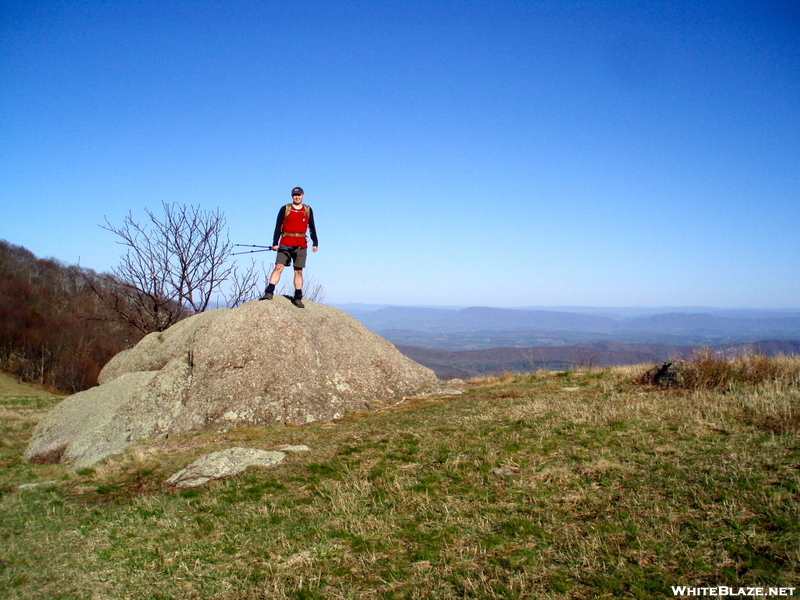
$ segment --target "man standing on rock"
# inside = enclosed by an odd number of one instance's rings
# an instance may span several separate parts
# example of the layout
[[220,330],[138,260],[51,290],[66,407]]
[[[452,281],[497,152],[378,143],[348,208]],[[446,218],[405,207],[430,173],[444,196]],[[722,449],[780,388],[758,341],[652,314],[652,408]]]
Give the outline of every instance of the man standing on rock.
[[294,279],[295,293],[292,302],[297,308],[305,308],[302,300],[303,270],[306,262],[307,244],[306,232],[309,232],[313,243],[312,252],[318,251],[318,240],[314,220],[313,212],[310,206],[303,204],[304,192],[302,188],[296,186],[292,191],[292,203],[281,207],[277,219],[273,239],[272,249],[277,251],[276,263],[264,293],[260,300],[271,300],[284,268],[290,264],[294,264]]

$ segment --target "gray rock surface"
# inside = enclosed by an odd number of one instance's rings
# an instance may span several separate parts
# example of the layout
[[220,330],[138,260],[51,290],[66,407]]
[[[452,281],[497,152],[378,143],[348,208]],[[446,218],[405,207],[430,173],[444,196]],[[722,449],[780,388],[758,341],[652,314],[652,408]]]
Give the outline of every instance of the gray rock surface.
[[282,452],[305,452],[310,451],[309,447],[305,445],[285,445],[278,447],[278,450]]
[[390,342],[364,328],[356,319],[333,307],[306,301],[302,310],[280,295],[269,301],[252,301],[234,309],[223,308],[189,317],[163,332],[148,335],[133,348],[116,355],[101,372],[98,387],[70,396],[53,408],[38,424],[23,458],[34,463],[69,462],[80,469],[121,451],[138,440],[159,439],[194,431],[241,426],[280,423],[300,424],[342,417],[346,411],[364,410],[373,402],[423,393],[440,386],[434,372],[403,356]]
[[251,448],[234,447],[202,456],[187,467],[171,476],[166,482],[169,485],[183,488],[198,487],[212,480],[221,479],[235,475],[243,471],[250,466],[272,466],[281,462],[285,457],[284,452],[269,451]]

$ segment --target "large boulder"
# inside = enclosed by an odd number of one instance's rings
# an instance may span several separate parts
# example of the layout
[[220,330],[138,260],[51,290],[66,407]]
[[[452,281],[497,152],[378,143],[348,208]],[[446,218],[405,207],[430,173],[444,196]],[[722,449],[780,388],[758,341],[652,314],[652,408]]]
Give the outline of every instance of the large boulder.
[[164,438],[193,431],[235,426],[286,423],[300,424],[342,417],[346,412],[370,408],[372,402],[422,393],[438,385],[434,372],[403,356],[391,343],[370,331],[346,313],[332,307],[307,301],[304,309],[295,308],[288,299],[278,295],[271,301],[252,301],[234,309],[223,308],[198,314],[182,321],[163,332],[149,334],[134,347],[115,356],[100,373],[100,386],[68,397],[49,412],[38,424],[23,458],[32,462],[71,462],[76,469],[89,466],[139,440]]

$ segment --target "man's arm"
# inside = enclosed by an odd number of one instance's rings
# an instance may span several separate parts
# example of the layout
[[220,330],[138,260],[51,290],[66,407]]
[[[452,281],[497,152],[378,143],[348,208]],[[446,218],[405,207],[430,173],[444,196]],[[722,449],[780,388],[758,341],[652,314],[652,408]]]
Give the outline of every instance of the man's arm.
[[283,222],[285,217],[285,208],[286,207],[282,206],[279,211],[273,236],[273,247],[279,245],[280,236],[282,229]]
[[311,239],[313,247],[318,247],[318,241],[315,224],[313,210],[309,206],[309,219],[308,226]]

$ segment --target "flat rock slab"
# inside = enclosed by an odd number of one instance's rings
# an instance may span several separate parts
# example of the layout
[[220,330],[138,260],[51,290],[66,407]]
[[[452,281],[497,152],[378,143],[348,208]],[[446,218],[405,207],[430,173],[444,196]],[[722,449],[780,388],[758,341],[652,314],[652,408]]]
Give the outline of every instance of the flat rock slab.
[[235,475],[243,471],[250,466],[273,466],[280,463],[285,457],[285,453],[251,448],[234,447],[203,456],[192,463],[187,467],[171,476],[166,482],[169,485],[182,488],[198,487],[212,480],[221,479]]
[[283,445],[278,448],[279,451],[286,452],[301,452],[310,451],[310,448],[306,445]]

